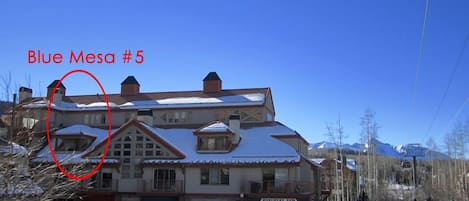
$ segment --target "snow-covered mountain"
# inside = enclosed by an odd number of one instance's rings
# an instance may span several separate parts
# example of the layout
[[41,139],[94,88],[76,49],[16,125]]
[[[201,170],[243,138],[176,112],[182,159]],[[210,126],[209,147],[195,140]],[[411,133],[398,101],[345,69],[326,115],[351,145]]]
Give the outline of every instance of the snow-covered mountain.
[[[411,157],[406,157],[406,153],[412,148],[412,145],[400,145],[394,146],[390,144],[381,142],[377,140],[375,140],[377,147],[377,151],[376,151],[378,155],[403,159],[405,158],[409,158]],[[421,160],[440,159],[446,159],[450,158],[447,155],[440,152],[434,151],[421,146],[424,157],[416,157]],[[343,150],[349,152],[356,152],[354,153],[363,152],[367,152],[368,148],[367,144],[354,143],[353,145],[347,144],[343,144]],[[337,147],[337,145],[333,143],[325,141],[314,143],[310,144],[309,149],[324,150],[333,149]]]

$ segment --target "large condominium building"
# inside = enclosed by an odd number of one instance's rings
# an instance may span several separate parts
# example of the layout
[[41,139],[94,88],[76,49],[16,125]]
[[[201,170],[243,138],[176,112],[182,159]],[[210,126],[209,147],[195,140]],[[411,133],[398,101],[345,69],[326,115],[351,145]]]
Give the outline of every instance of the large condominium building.
[[[83,197],[90,200],[186,200],[190,201],[205,200],[317,200],[320,196],[319,165],[306,158],[308,143],[298,132],[275,120],[275,109],[270,88],[223,89],[220,77],[214,72],[210,72],[203,80],[202,89],[195,91],[161,92],[141,92],[139,83],[134,76],[128,76],[121,84],[121,93],[108,94],[112,116],[112,133],[108,152],[102,168],[91,179],[95,182],[83,188]],[[103,95],[99,94],[72,96],[66,94],[65,82],[58,87],[51,104],[50,127],[52,132],[51,143],[58,159],[64,165],[89,164],[92,168],[100,159],[105,149],[109,120]],[[48,87],[47,97],[32,98],[32,90],[21,86],[15,117],[17,125],[33,129],[38,139],[44,136],[45,120],[49,98],[58,81],[54,81]],[[34,163],[54,163],[46,145],[38,153]],[[34,144],[41,141],[33,139]]]

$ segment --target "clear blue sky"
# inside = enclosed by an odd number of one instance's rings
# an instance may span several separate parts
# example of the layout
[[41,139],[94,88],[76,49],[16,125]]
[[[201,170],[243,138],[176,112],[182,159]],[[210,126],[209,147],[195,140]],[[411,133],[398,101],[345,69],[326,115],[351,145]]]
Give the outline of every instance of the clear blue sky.
[[[469,31],[469,3],[462,1],[431,1],[429,11],[424,52],[414,103],[412,99],[425,6],[425,0],[369,1],[231,1],[87,1],[0,1],[0,64],[3,74],[9,71],[13,74],[15,85],[25,85],[25,75],[31,75],[34,95],[45,94],[45,86],[71,69],[82,68],[94,73],[101,81],[108,93],[117,93],[120,89],[120,82],[128,75],[135,75],[140,83],[142,91],[201,90],[201,81],[208,71],[217,71],[223,80],[223,88],[272,87],[277,119],[301,133],[308,141],[315,142],[325,140],[325,124],[336,120],[340,113],[345,131],[348,136],[347,142],[357,142],[360,131],[360,118],[368,107],[375,111],[380,125],[379,135],[381,140],[394,144],[415,142],[424,143],[429,136],[433,136],[439,145],[443,144],[443,135],[450,130],[454,121],[453,116],[469,96],[469,51],[464,53],[441,109],[431,130],[427,132],[438,105],[442,97],[466,35]],[[60,52],[68,56],[69,50],[83,50],[87,52],[116,52],[118,61],[115,65],[70,65],[65,62],[61,65],[27,65],[27,49],[39,49],[45,52]],[[95,93],[99,90],[90,79],[82,75],[74,75],[65,81],[69,94],[86,94]],[[145,61],[143,65],[123,64],[119,58],[125,49],[144,49]],[[469,102],[463,109],[458,118],[465,119],[469,113]]]

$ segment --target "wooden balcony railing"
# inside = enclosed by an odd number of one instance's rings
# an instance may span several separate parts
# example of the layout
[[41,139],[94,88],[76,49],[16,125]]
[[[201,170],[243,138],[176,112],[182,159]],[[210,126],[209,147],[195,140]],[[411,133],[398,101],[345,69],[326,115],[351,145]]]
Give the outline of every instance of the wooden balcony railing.
[[119,183],[117,179],[113,179],[111,180],[100,180],[92,182],[88,181],[83,183],[81,189],[82,191],[99,192],[117,192],[118,190],[118,185]]
[[[314,191],[313,186],[310,182],[300,181],[249,181],[245,186],[244,191],[248,193],[276,193],[280,194],[285,193],[285,194],[296,193],[310,193]],[[247,187],[248,189],[245,188]]]
[[162,180],[158,181],[152,180],[140,180],[139,183],[139,191],[142,192],[151,192],[172,193],[183,193],[184,191],[184,184],[182,180]]

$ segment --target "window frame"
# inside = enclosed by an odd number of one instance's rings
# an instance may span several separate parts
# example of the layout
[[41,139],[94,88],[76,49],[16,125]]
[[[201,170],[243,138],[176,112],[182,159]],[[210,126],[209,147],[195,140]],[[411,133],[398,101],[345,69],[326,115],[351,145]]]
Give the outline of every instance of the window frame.
[[201,168],[200,171],[200,184],[203,185],[230,185],[230,169],[228,168]]

